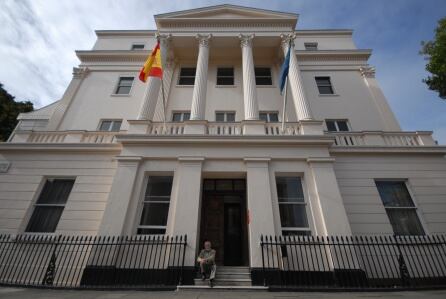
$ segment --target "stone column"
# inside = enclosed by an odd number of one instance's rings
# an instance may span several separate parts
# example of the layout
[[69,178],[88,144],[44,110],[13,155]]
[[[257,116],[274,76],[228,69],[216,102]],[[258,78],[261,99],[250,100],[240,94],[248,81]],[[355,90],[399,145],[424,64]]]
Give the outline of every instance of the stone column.
[[239,37],[241,41],[242,55],[243,81],[244,112],[245,120],[259,120],[259,113],[257,97],[255,77],[254,64],[252,48],[252,39],[254,38],[254,34],[248,35],[244,35],[240,34]]
[[85,68],[79,68],[73,67],[73,77],[70,83],[62,97],[59,103],[55,109],[53,114],[49,120],[46,130],[49,131],[53,131],[58,130],[65,114],[71,104],[72,101],[76,95],[83,81],[87,76],[90,72],[88,68],[84,67]]
[[311,204],[315,212],[315,222],[317,235],[332,236],[330,235],[341,236],[346,236],[351,235],[351,230],[344,204],[337,181],[333,165],[335,159],[330,157],[310,158],[306,159],[310,169],[310,177],[308,180]]
[[199,240],[199,231],[201,207],[201,180],[202,166],[204,159],[203,157],[178,157],[179,164],[175,172],[174,184],[172,192],[171,203],[173,211],[170,215],[173,220],[167,232],[171,235],[183,235],[187,234],[187,246],[185,258],[185,266],[190,267],[196,265],[196,260],[197,248]]
[[260,239],[261,235],[276,236],[275,232],[273,210],[273,206],[271,196],[271,188],[269,170],[269,164],[270,158],[245,158],[247,177],[247,202],[249,221],[248,226],[250,257],[250,267],[253,269],[257,268],[257,270],[262,268],[262,254],[260,246]]
[[120,235],[123,233],[124,225],[132,196],[135,181],[140,162],[142,157],[117,157],[118,163],[112,186],[106,205],[101,223],[98,231],[98,235],[110,235],[108,236]]
[[[138,116],[138,120],[147,120],[151,121],[154,115],[160,90],[161,84],[161,79],[157,77],[148,77],[147,87],[144,96],[143,102]],[[163,66],[166,64],[170,35],[159,35],[160,41],[161,57]]]
[[307,98],[306,98],[303,86],[303,83],[294,48],[294,43],[295,35],[281,35],[282,41],[282,47],[285,55],[287,54],[288,48],[291,45],[290,61],[288,79],[288,83],[291,90],[292,96],[296,111],[299,121],[304,120],[313,120],[313,118]]
[[212,36],[211,34],[207,35],[200,35],[200,34],[196,36],[199,41],[199,49],[196,69],[196,73],[193,92],[192,101],[191,113],[190,120],[204,120],[205,114],[206,97],[207,87],[208,59],[209,61],[209,43]]
[[401,131],[401,128],[387,101],[375,77],[375,67],[365,66],[360,68],[360,72],[364,79],[366,85],[377,108],[381,115],[385,126],[384,130],[389,131]]

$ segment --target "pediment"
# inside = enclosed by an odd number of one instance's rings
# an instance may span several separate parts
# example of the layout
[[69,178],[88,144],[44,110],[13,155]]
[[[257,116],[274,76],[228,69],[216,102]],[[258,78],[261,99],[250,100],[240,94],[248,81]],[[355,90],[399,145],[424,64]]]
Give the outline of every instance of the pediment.
[[288,23],[295,26],[297,21],[298,15],[293,13],[288,13],[275,11],[224,4],[226,5],[221,5],[174,12],[156,15],[155,18],[157,25],[161,27],[166,24],[193,23],[216,21],[219,23],[229,21],[238,22],[236,21],[251,22],[273,22]]

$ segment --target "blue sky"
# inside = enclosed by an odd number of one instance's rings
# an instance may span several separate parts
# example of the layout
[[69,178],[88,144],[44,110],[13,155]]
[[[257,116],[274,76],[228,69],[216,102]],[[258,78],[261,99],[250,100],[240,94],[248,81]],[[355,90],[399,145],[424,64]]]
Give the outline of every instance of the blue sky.
[[78,49],[91,49],[95,40],[94,29],[155,29],[153,14],[226,3],[297,13],[300,14],[297,29],[326,29],[345,28],[354,30],[354,39],[358,48],[369,48],[374,50],[369,63],[376,67],[376,76],[387,98],[403,129],[407,131],[422,130],[433,130],[435,138],[442,144],[446,144],[446,102],[439,99],[437,93],[428,90],[422,80],[426,75],[424,58],[419,55],[420,41],[432,39],[437,22],[442,17],[446,16],[446,0],[376,0],[370,1],[348,0],[329,0],[249,1],[245,0],[231,1],[206,1],[198,0],[158,1],[125,0],[127,1],[91,0],[43,0],[21,1],[7,0],[0,3],[0,80],[8,91],[20,100],[32,100],[37,108],[59,100],[71,79],[72,67],[80,63],[73,52]]

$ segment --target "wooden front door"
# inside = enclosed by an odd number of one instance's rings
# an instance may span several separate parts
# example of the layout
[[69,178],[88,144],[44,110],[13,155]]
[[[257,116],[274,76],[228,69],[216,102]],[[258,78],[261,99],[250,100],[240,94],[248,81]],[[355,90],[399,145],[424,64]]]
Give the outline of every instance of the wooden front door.
[[216,265],[237,266],[248,265],[248,243],[247,241],[245,181],[239,179],[235,180],[227,179],[208,179],[204,181],[203,188],[200,234],[200,251],[203,247],[204,240],[209,240],[212,244],[212,248],[216,250]]

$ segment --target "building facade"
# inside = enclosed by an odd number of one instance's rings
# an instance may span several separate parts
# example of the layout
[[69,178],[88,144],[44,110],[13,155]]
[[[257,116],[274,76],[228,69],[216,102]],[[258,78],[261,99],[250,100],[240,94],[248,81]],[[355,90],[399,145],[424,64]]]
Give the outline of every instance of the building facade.
[[[426,235],[446,233],[446,147],[437,145],[429,131],[403,132],[375,78],[375,70],[367,63],[372,50],[356,48],[350,30],[296,30],[298,15],[229,5],[217,6],[156,15],[156,30],[114,30],[96,31],[97,39],[92,49],[75,52],[82,63],[73,69],[73,77],[61,99],[34,112],[19,115],[19,124],[7,142],[0,144],[0,232],[7,234],[44,234],[121,236],[134,235],[187,235],[186,266],[193,267],[202,240],[210,239],[217,250],[217,265],[262,268],[261,235],[287,236],[294,235],[330,236],[373,235]],[[146,84],[138,80],[139,70],[156,42],[160,38],[163,63],[163,79],[151,77]],[[279,87],[279,70],[289,46],[291,51],[286,108]]]

